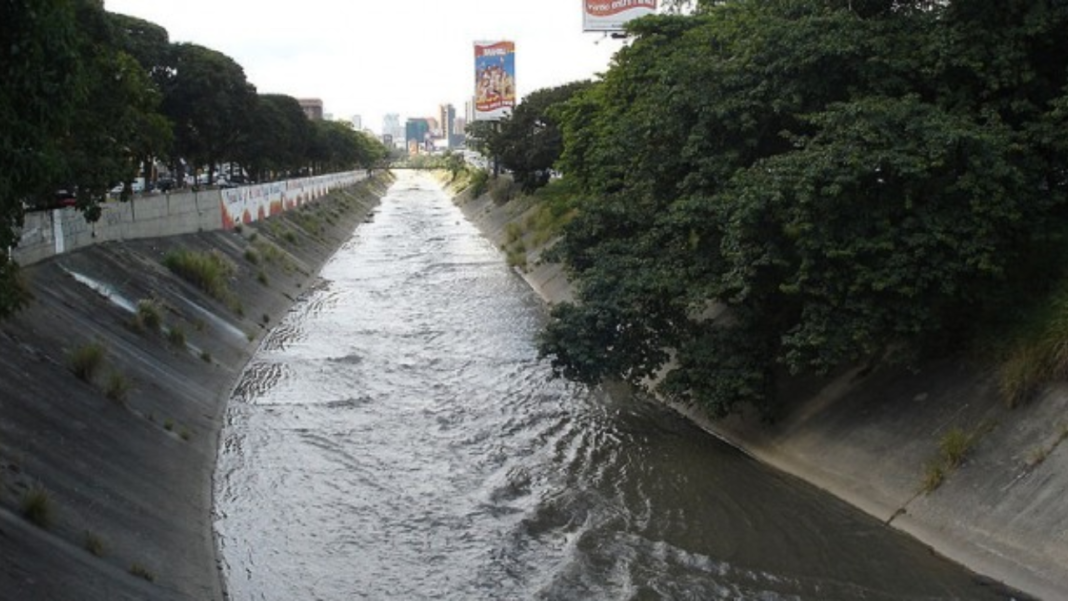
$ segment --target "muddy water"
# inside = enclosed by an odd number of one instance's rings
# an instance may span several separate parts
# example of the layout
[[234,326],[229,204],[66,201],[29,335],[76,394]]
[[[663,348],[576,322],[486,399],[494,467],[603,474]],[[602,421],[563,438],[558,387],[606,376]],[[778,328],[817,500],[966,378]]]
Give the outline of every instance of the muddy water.
[[216,529],[232,599],[842,599],[1004,599],[1004,595],[908,539],[810,487],[770,471],[726,447],[655,404],[550,380],[547,364],[537,358],[533,340],[545,313],[541,304],[429,177],[403,172],[371,223],[363,225],[324,270],[321,281],[270,335],[233,392],[216,478]]

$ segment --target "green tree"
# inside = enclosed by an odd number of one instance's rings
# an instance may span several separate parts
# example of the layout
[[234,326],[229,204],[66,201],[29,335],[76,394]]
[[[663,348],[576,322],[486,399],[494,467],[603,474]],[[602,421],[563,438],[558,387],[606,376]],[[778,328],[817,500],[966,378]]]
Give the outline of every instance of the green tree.
[[216,165],[222,161],[236,157],[249,130],[249,123],[257,100],[255,88],[247,81],[243,68],[231,58],[221,53],[195,44],[181,43],[172,46],[173,72],[163,85],[163,113],[174,123],[176,152],[197,165],[206,165],[209,171],[209,180],[214,182]]
[[95,220],[100,214],[99,204],[116,182],[129,182],[140,170],[141,164],[149,157],[166,152],[171,140],[171,126],[159,112],[160,94],[146,72],[137,61],[123,50],[123,31],[115,29],[111,17],[97,0],[78,0],[77,5],[77,18],[82,35],[79,46],[79,55],[83,71],[86,96],[77,109],[74,121],[63,140],[65,171],[62,181],[77,188],[78,205],[89,220]]
[[0,3],[0,73],[3,83],[0,87],[0,316],[9,315],[25,300],[16,283],[17,269],[7,253],[18,241],[18,229],[23,219],[23,203],[32,197],[51,194],[53,186],[62,171],[62,156],[59,139],[72,121],[77,104],[84,96],[77,53],[78,35],[73,3],[68,0],[14,0]]
[[577,93],[592,86],[588,80],[536,91],[525,97],[512,114],[501,122],[499,134],[493,137],[494,154],[498,155],[503,166],[512,171],[515,182],[521,185],[525,191],[532,191],[548,183],[551,169],[563,150],[563,139],[558,123],[558,110]]
[[780,2],[705,3],[695,15],[646,18],[630,24],[634,42],[618,53],[613,66],[595,86],[576,95],[561,111],[564,149],[559,165],[582,186],[584,201],[557,249],[578,285],[578,304],[557,306],[541,341],[560,373],[585,381],[617,376],[639,384],[666,371],[661,390],[721,415],[744,401],[768,408],[784,373],[822,374],[854,361],[909,360],[963,341],[990,315],[1041,292],[1042,282],[1067,231],[1064,130],[1068,57],[1068,6],[1054,2],[1018,3],[787,0]]
[[268,173],[281,173],[287,175],[298,170],[305,165],[313,135],[312,126],[295,98],[283,95],[268,94],[259,96],[250,119],[250,128],[242,143],[240,159],[259,181],[265,180]]

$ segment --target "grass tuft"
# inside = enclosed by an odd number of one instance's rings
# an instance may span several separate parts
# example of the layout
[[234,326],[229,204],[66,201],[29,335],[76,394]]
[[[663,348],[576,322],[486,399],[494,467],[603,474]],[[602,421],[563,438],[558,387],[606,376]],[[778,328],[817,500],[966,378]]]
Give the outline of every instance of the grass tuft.
[[95,374],[102,365],[106,354],[106,350],[102,343],[97,342],[93,342],[82,346],[71,352],[68,363],[70,369],[76,377],[86,382],[90,382]]
[[124,404],[130,389],[130,383],[128,379],[119,372],[113,371],[109,375],[104,390],[106,397],[118,404]]
[[129,573],[150,582],[155,582],[155,575],[143,565],[135,562],[129,567]]
[[934,461],[929,463],[925,466],[923,482],[921,487],[923,492],[929,494],[939,487],[944,481],[946,474],[944,466],[939,461]]
[[173,346],[181,348],[185,346],[186,342],[186,337],[183,329],[175,325],[174,327],[170,328],[167,334],[167,339]]
[[162,325],[162,313],[158,302],[151,299],[143,299],[138,302],[137,311],[135,318],[135,324],[137,328],[153,332],[158,332]]
[[218,300],[225,301],[231,296],[228,280],[235,271],[234,266],[218,252],[198,252],[186,250],[169,252],[164,258],[163,263],[170,270]]
[[23,494],[20,506],[21,514],[31,523],[43,529],[47,529],[52,525],[54,517],[53,503],[49,494],[40,484],[35,484]]
[[999,391],[1007,406],[1014,408],[1030,400],[1050,381],[1068,377],[1068,280],[1052,291],[1043,303],[1028,311],[1026,321],[1016,325],[1014,330],[997,342]]
[[965,432],[959,428],[952,428],[944,435],[939,442],[939,447],[942,458],[949,469],[954,469],[960,465],[972,444],[972,436]]
[[84,536],[83,547],[93,555],[97,557],[103,557],[105,550],[105,546],[102,539],[94,533],[86,529]]

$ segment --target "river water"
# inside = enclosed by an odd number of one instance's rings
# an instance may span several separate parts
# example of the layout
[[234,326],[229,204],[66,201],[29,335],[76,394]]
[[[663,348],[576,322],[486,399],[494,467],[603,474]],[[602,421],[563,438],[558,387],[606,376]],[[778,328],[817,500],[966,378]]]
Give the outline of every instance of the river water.
[[542,304],[429,176],[402,171],[371,222],[363,225],[322,271],[321,278],[267,338],[232,393],[216,477],[216,533],[232,600],[458,599],[842,599],[1003,599],[1007,596],[898,533],[809,486],[762,467],[654,403],[552,380],[547,362],[538,359],[533,340],[546,315]]

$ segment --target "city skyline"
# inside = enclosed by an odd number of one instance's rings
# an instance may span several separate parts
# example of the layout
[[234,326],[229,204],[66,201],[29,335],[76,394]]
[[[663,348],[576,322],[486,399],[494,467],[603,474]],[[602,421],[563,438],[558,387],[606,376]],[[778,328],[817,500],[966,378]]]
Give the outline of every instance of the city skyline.
[[403,0],[365,5],[329,0],[305,0],[298,10],[277,0],[263,0],[251,12],[246,7],[203,0],[106,0],[105,9],[145,19],[168,29],[172,42],[192,42],[225,53],[240,64],[259,93],[279,93],[301,98],[322,98],[325,112],[336,116],[361,115],[365,126],[380,134],[384,115],[397,112],[402,118],[435,116],[437,107],[445,102],[462,108],[474,93],[474,41],[504,39],[516,42],[517,83],[520,97],[539,89],[594,77],[608,68],[612,56],[624,43],[598,34],[582,33],[582,7],[573,0],[550,0],[536,4],[514,1],[454,0],[446,4],[435,0]]

